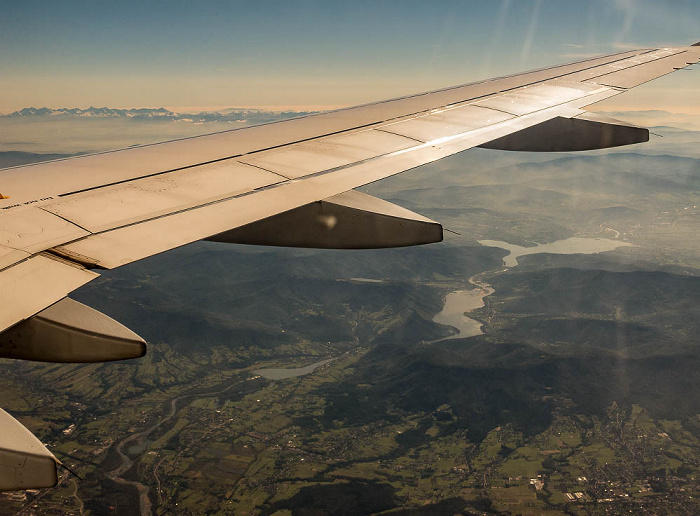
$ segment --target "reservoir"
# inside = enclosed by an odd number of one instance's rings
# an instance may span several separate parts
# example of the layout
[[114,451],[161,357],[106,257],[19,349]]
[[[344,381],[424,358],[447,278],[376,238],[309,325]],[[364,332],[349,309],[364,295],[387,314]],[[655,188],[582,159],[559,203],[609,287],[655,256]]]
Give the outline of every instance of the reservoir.
[[[476,288],[469,290],[460,290],[452,292],[446,295],[443,309],[433,317],[433,322],[457,328],[458,333],[432,342],[437,342],[452,339],[469,337],[482,334],[482,323],[467,316],[468,312],[484,306],[484,298],[494,292],[490,285],[481,280],[477,280],[478,275],[473,277],[468,281]],[[620,247],[634,245],[619,240],[573,237],[546,244],[538,244],[532,247],[523,247],[502,241],[488,240],[479,240],[480,245],[503,248],[509,252],[504,258],[504,265],[509,268],[518,265],[518,258],[525,255],[541,253],[564,254],[590,254],[611,251]]]
[[433,322],[453,327],[458,330],[457,334],[433,341],[436,342],[459,338],[464,338],[482,334],[483,333],[481,329],[482,323],[467,316],[466,313],[484,306],[484,298],[495,291],[489,285],[482,282],[477,282],[473,277],[470,281],[476,288],[469,290],[461,290],[450,293],[446,295],[443,310],[433,317]]
[[296,368],[271,368],[256,370],[252,373],[258,375],[270,380],[279,380],[302,376],[312,373],[316,369],[338,358],[339,357],[334,357],[320,361],[307,366]]
[[542,253],[561,254],[592,254],[614,250],[620,247],[629,246],[634,246],[632,244],[618,240],[573,237],[546,244],[538,244],[532,247],[524,247],[501,241],[489,240],[478,240],[481,245],[492,247],[499,247],[510,252],[503,258],[505,267],[515,267],[518,263],[518,257],[526,255]]

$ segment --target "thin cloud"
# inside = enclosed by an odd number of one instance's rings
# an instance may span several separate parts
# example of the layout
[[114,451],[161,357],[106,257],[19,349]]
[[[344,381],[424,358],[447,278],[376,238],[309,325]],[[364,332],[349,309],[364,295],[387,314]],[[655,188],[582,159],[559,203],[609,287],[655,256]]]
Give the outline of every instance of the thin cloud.
[[530,54],[531,49],[537,29],[539,18],[540,9],[542,4],[542,0],[537,0],[533,8],[525,38],[523,44],[520,59],[521,64],[524,64]]
[[487,50],[484,54],[484,61],[483,65],[486,75],[490,75],[495,53],[498,45],[501,41],[510,8],[511,2],[510,0],[502,0],[501,4],[492,33],[491,41],[487,48]]
[[615,7],[623,13],[623,21],[620,30],[617,35],[616,40],[621,41],[626,38],[632,27],[639,5],[633,0],[615,0]]
[[617,42],[616,42],[612,45],[614,49],[623,50],[633,50],[641,48],[645,47],[644,46],[631,43]]
[[569,52],[567,53],[562,53],[558,54],[560,58],[569,59],[585,59],[599,56],[601,54],[598,52],[587,53],[585,52]]

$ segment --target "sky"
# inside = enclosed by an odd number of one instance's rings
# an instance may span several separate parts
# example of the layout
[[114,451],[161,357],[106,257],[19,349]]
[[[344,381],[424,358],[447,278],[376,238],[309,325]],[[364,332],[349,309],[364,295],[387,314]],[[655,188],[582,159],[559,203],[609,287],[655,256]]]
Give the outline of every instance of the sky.
[[[700,0],[470,0],[274,1],[147,1],[66,1],[0,0],[0,113],[27,107],[166,107],[186,112],[229,107],[260,107],[276,109],[323,109],[374,101],[459,84],[628,49],[692,44],[700,40]],[[693,71],[680,72],[610,101],[610,110],[655,108],[700,114],[696,93],[700,87],[700,66]]]

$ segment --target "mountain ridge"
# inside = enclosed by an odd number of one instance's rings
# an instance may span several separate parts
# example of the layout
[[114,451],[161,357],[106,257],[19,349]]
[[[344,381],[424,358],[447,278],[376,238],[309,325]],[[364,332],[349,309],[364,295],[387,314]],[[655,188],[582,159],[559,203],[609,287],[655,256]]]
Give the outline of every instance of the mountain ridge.
[[32,118],[36,117],[67,118],[121,118],[139,120],[185,121],[194,122],[229,121],[246,122],[250,118],[258,119],[267,117],[288,118],[307,115],[314,111],[268,111],[260,109],[240,108],[229,108],[218,111],[204,111],[197,113],[180,113],[169,110],[163,107],[153,108],[115,108],[91,106],[87,108],[70,108],[26,107],[8,114],[0,115],[0,118]]

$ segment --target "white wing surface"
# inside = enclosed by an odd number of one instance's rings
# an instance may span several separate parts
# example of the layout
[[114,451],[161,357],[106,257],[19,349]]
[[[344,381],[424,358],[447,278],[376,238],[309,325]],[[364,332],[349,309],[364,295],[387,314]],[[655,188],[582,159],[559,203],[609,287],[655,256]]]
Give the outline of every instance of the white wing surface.
[[700,46],[634,50],[501,78],[296,119],[152,145],[0,170],[0,356],[51,361],[103,361],[142,356],[145,342],[117,322],[65,297],[68,293],[98,276],[96,270],[113,268],[202,239],[248,243],[313,247],[385,247],[433,242],[443,238],[440,224],[375,198],[348,191],[476,146],[513,150],[557,151],[594,149],[647,141],[649,131],[587,114],[582,108],[699,61]]

